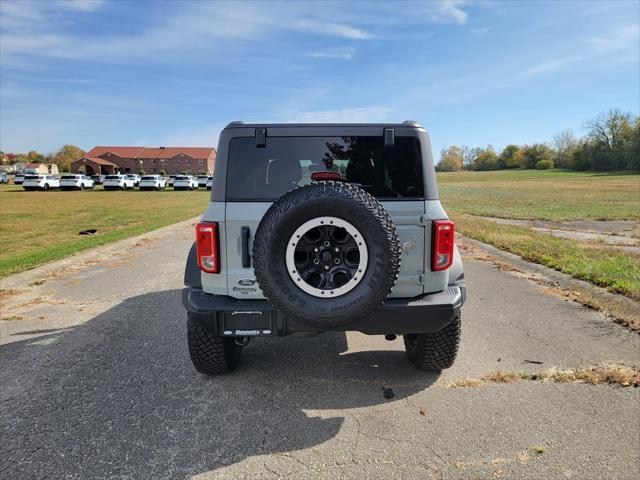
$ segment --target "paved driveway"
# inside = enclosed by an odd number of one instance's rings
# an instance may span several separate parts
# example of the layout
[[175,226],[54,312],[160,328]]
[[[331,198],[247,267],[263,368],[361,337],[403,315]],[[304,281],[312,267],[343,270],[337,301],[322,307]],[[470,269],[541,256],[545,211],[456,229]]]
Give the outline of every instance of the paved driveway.
[[543,293],[538,285],[501,271],[486,263],[469,259],[465,266],[470,298],[463,310],[463,341],[457,364],[439,376],[415,371],[405,358],[401,342],[354,333],[254,341],[245,351],[241,367],[231,375],[211,379],[196,373],[190,365],[185,340],[185,314],[180,303],[183,262],[192,239],[189,222],[99,250],[62,263],[62,275],[45,268],[5,280],[2,317],[11,319],[0,322],[0,478],[34,478],[378,478],[633,478],[640,468],[640,388],[524,381],[480,387],[447,388],[452,381],[499,370],[528,371],[551,367],[576,367],[611,361],[640,365],[640,337],[576,303]]

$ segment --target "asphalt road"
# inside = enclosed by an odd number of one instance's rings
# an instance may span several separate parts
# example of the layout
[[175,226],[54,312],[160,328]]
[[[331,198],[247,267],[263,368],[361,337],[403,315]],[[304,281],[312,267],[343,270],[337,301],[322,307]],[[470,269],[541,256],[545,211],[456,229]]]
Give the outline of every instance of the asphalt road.
[[1,281],[4,295],[0,328],[0,478],[294,478],[531,478],[635,478],[640,466],[640,388],[524,381],[480,387],[448,388],[449,382],[498,370],[529,371],[551,367],[578,367],[609,361],[640,365],[640,336],[622,329],[601,314],[542,291],[535,283],[498,270],[490,264],[470,259],[465,265],[469,296],[463,311],[463,341],[456,365],[439,376],[415,371],[406,359],[400,339],[393,342],[356,333],[326,334],[310,338],[258,339],[245,349],[242,366],[231,375],[211,379],[193,371],[186,348],[185,313],[180,303],[183,264],[191,239],[192,227],[185,223],[137,239],[103,248],[60,263],[59,269],[42,268]]

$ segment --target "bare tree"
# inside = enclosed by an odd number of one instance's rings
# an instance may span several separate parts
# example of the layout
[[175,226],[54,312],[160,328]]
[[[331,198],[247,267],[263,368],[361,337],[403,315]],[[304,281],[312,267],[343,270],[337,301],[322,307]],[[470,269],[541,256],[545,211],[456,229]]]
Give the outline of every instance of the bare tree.
[[604,146],[609,153],[614,152],[620,146],[622,135],[625,129],[628,129],[631,122],[631,115],[616,109],[602,114],[595,118],[586,122],[585,127],[589,132],[589,137],[594,141]]
[[578,145],[578,141],[571,129],[566,129],[554,135],[552,140],[552,144],[557,153],[556,160],[556,167],[565,167],[572,153]]

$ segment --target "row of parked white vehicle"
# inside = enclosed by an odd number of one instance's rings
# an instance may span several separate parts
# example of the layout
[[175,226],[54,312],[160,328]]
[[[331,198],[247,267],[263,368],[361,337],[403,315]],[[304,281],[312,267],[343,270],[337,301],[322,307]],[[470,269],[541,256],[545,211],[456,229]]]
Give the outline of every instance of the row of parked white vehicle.
[[166,177],[159,175],[152,175],[120,174],[92,177],[80,174],[71,174],[63,175],[59,178],[53,175],[35,174],[27,175],[22,179],[15,178],[14,183],[21,184],[25,190],[47,190],[60,188],[62,190],[76,190],[95,189],[97,184],[102,184],[105,190],[125,190],[137,188],[141,190],[163,190],[168,186],[172,186],[174,190],[196,190],[201,187],[212,189],[212,176],[201,176],[181,175]]

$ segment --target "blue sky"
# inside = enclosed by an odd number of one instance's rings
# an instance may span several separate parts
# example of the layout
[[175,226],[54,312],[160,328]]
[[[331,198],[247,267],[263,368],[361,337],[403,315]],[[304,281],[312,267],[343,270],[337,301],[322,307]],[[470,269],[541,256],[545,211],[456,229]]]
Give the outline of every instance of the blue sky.
[[640,107],[640,1],[578,2],[437,1],[425,2],[208,2],[90,0],[0,1],[0,149],[9,152],[36,150],[48,153],[69,142],[88,149],[96,145],[135,145],[216,146],[219,130],[231,120],[282,122],[298,121],[375,122],[418,120],[429,130],[436,160],[441,148],[455,143],[475,146],[546,141],[566,127],[581,135],[584,121],[612,107],[638,114]]

